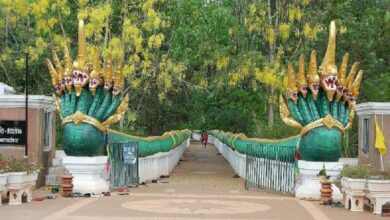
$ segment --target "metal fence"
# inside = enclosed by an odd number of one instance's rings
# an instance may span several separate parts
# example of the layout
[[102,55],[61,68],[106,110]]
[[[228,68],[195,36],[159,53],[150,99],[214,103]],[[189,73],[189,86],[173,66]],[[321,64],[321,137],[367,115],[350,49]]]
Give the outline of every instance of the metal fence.
[[250,144],[249,143],[246,160],[246,183],[245,185],[246,189],[253,188],[258,188],[270,191],[274,191],[286,193],[292,193],[294,188],[295,180],[294,164],[295,160],[294,156],[296,147],[294,146],[285,146]]
[[138,151],[138,142],[116,142],[114,143],[110,143],[108,148],[110,156],[110,185],[111,189],[115,188],[133,186],[137,186],[139,182],[139,174]]

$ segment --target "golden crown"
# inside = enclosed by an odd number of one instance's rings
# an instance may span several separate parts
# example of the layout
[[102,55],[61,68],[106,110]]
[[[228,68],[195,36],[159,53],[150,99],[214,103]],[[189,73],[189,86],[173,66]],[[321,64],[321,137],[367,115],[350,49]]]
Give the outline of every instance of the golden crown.
[[336,45],[336,28],[335,23],[333,20],[330,25],[329,39],[325,55],[321,65],[317,68],[316,52],[314,49],[311,53],[307,76],[305,78],[304,61],[304,56],[301,54],[299,61],[299,67],[297,83],[293,67],[290,63],[288,69],[288,73],[287,96],[296,102],[297,98],[297,93],[301,92],[303,96],[306,96],[307,88],[307,84],[311,91],[315,100],[317,99],[319,85],[326,93],[329,101],[333,101],[335,95],[336,93],[336,101],[339,101],[344,95],[344,101],[348,101],[350,104],[354,104],[359,94],[360,85],[364,71],[361,69],[356,77],[356,74],[359,64],[358,62],[354,63],[346,80],[347,67],[349,58],[349,54],[347,52],[344,56],[339,70],[338,71],[335,59]]
[[[77,96],[79,96],[85,86],[89,83],[89,90],[94,96],[97,86],[103,83],[102,75],[103,73],[100,60],[100,54],[98,48],[94,48],[91,56],[88,56],[85,32],[84,21],[80,19],[78,27],[78,53],[77,58],[72,64],[72,61],[67,44],[63,44],[64,64],[64,68],[55,51],[53,49],[52,53],[54,62],[54,66],[48,58],[46,61],[51,77],[53,86],[55,86],[57,95],[59,95],[66,89],[70,94],[74,88]],[[104,81],[105,86],[104,87],[106,91],[109,91],[113,85],[113,95],[115,96],[119,94],[122,89],[123,83],[122,62],[121,58],[116,65],[115,77],[113,77],[113,69],[114,69],[111,55],[108,51],[106,59],[106,65],[104,70],[105,74]]]

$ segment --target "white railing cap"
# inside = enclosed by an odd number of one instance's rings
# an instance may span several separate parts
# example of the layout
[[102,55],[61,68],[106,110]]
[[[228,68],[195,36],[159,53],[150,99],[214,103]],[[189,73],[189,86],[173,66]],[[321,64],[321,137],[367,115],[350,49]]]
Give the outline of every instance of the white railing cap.
[[[40,109],[44,109],[45,112],[50,112],[55,110],[56,108],[54,104],[53,97],[41,95],[28,95],[28,108]],[[0,95],[0,108],[24,108],[26,103],[25,102],[25,95]]]
[[365,103],[361,103],[356,106],[356,111],[357,115],[361,116],[373,114],[382,115],[390,115],[390,102],[369,102]]

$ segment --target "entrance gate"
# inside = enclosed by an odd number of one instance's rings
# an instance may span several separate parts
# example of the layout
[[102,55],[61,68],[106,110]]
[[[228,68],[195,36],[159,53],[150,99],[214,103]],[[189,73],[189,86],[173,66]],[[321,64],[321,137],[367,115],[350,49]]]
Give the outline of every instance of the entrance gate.
[[115,188],[133,186],[137,186],[139,182],[139,177],[138,154],[138,142],[117,142],[115,143],[110,143],[108,148],[110,156],[110,188]]
[[250,188],[258,188],[270,191],[274,191],[286,193],[292,193],[294,187],[295,181],[294,164],[295,160],[294,155],[296,147],[294,146],[276,146],[253,144],[249,144],[246,159],[246,181],[245,186],[247,190]]

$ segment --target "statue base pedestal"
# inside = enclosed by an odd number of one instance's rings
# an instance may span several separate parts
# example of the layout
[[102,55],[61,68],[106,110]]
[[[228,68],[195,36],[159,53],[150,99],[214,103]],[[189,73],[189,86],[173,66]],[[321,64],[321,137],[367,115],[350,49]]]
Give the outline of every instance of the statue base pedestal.
[[[296,185],[295,190],[295,197],[301,199],[315,200],[319,200],[321,196],[321,181],[317,174],[322,170],[324,165],[325,165],[326,174],[330,177],[329,181],[334,181],[339,174],[342,168],[342,163],[338,162],[315,162],[299,160],[298,165],[300,173],[299,176],[299,180]],[[342,201],[343,196],[339,188],[335,184],[331,184],[333,192],[332,195],[334,201]]]
[[106,156],[85,157],[71,156],[67,156],[63,158],[63,163],[66,169],[73,177],[73,193],[77,193],[76,192],[84,194],[89,193],[97,195],[103,192],[108,192],[110,188],[110,182],[105,180],[105,168],[107,160]]

